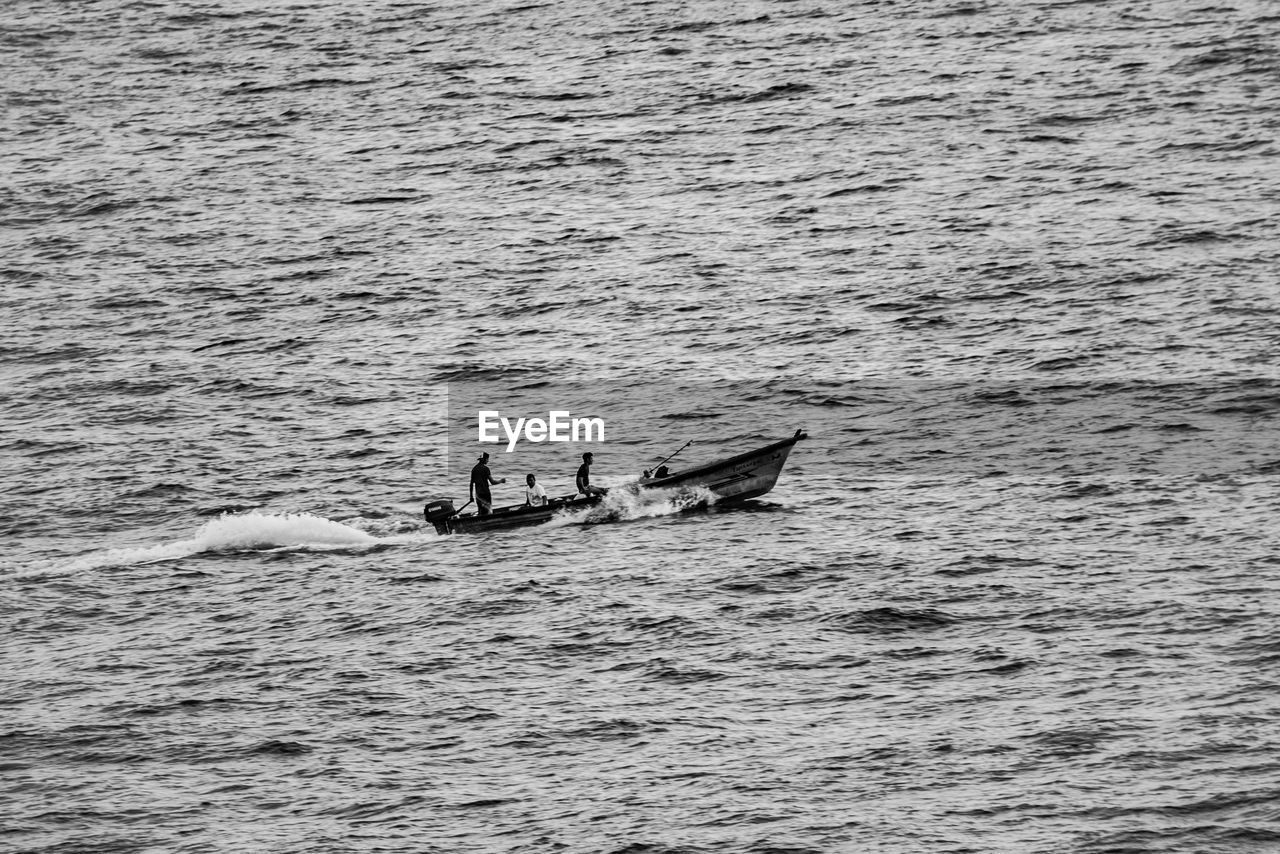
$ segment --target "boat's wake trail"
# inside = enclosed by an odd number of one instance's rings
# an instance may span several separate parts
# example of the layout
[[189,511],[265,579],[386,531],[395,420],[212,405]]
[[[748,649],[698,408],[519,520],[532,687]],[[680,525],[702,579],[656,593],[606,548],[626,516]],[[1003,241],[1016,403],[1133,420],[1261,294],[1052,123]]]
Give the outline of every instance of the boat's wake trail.
[[204,524],[192,538],[146,547],[110,549],[93,552],[67,561],[55,562],[20,573],[21,576],[64,575],[87,570],[138,565],[177,559],[203,553],[223,553],[247,551],[302,549],[309,550],[372,547],[380,544],[403,541],[412,538],[403,536],[379,537],[355,527],[309,514],[277,514],[249,513],[241,515],[223,515]]
[[312,546],[333,546],[373,544],[378,538],[362,530],[342,523],[305,513],[278,515],[251,513],[243,515],[223,515],[205,524],[196,537],[202,551],[234,551],[303,545]]
[[637,519],[675,514],[712,505],[716,502],[717,496],[704,486],[672,489],[640,489],[624,487],[614,487],[600,504],[574,512],[562,512],[546,524],[555,527],[579,524],[590,524]]

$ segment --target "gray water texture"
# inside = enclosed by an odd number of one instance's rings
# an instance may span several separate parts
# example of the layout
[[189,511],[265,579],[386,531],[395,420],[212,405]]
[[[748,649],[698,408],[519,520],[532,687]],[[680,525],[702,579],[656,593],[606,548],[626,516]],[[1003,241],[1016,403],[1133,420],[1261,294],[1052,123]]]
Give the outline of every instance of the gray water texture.
[[[10,2],[0,19],[0,650],[0,850],[20,852],[433,852],[1247,854],[1280,849],[1277,555],[1280,271],[1280,9],[1272,2],[553,2]],[[424,500],[465,495],[472,410],[482,404],[526,416],[560,407],[606,416],[614,431],[596,446],[592,480],[619,488],[687,441],[677,467],[715,460],[805,431],[772,493],[739,508],[615,488],[605,507],[514,532],[439,537],[420,515]],[[582,448],[550,444],[494,454],[497,503],[518,503],[525,470],[566,491]]]

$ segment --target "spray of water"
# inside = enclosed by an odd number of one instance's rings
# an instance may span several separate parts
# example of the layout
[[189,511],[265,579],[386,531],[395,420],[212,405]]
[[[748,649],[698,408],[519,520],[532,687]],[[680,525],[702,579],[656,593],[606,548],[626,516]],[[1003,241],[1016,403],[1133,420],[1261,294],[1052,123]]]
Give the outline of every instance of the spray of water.
[[[278,514],[249,513],[240,515],[223,515],[204,524],[191,538],[145,547],[98,550],[67,561],[52,561],[42,566],[30,567],[11,576],[22,578],[69,575],[89,570],[142,565],[179,559],[203,553],[301,549],[309,550],[371,547],[381,544],[400,543],[434,537],[432,533],[380,531],[387,536],[378,536],[356,527],[309,514]],[[547,524],[553,527],[637,519],[674,514],[714,504],[717,497],[704,487],[663,490],[619,487],[612,490],[600,504],[580,511],[561,513]]]
[[308,514],[274,515],[252,513],[244,515],[231,516],[223,515],[205,524],[196,537],[200,551],[232,551],[305,545],[312,546],[333,546],[374,544],[378,539],[365,531],[334,521]]
[[674,489],[655,489],[613,488],[601,503],[587,509],[559,514],[546,524],[555,527],[578,524],[594,524],[606,522],[630,520],[675,514],[712,505],[716,502],[717,496],[703,485]]
[[139,565],[177,559],[206,552],[232,552],[252,550],[359,548],[389,542],[401,542],[413,537],[398,536],[380,538],[352,526],[309,514],[280,514],[249,513],[241,515],[223,515],[204,524],[192,538],[146,547],[102,550],[83,555],[70,561],[56,562],[19,573],[19,577],[66,575],[86,570]]

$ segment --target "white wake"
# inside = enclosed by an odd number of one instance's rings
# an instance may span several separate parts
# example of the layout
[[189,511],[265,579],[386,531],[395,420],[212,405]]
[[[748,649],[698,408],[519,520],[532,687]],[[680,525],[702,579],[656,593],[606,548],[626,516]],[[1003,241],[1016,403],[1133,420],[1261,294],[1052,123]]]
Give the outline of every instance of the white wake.
[[190,538],[151,546],[100,550],[63,561],[52,561],[45,565],[26,569],[17,573],[17,577],[71,574],[87,570],[140,565],[176,559],[202,553],[262,550],[358,548],[417,539],[423,535],[406,535],[379,537],[358,528],[310,514],[270,514],[254,512],[240,515],[225,514],[206,523]]
[[711,505],[716,502],[717,496],[703,485],[670,489],[639,489],[632,487],[617,487],[612,489],[599,504],[578,511],[563,511],[546,524],[557,527],[578,524],[590,524],[671,515]]

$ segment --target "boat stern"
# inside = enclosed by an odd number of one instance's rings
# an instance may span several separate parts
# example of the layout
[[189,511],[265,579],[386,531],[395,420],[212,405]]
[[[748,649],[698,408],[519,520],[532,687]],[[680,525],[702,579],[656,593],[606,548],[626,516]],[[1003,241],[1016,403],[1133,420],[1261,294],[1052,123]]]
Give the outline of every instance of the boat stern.
[[433,525],[438,534],[444,535],[450,533],[447,521],[457,513],[452,501],[448,499],[438,499],[427,503],[424,507],[423,512],[425,520]]

